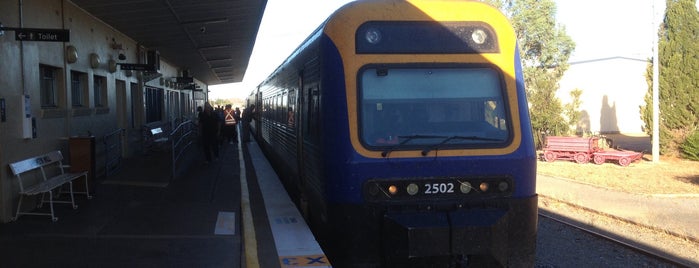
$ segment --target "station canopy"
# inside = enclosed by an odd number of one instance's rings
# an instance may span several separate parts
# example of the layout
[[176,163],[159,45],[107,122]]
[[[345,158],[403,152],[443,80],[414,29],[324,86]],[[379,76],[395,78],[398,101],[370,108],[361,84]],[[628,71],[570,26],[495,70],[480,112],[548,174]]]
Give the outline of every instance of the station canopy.
[[161,57],[173,65],[189,70],[190,75],[210,85],[241,82],[248,65],[267,0],[72,0],[75,4],[134,40],[150,50],[158,50]]

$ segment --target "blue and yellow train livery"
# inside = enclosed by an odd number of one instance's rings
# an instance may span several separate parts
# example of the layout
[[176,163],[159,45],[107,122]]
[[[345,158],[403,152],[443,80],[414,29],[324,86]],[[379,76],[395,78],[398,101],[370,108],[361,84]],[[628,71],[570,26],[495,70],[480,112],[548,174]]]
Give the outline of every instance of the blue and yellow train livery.
[[458,267],[488,265],[513,267],[534,265],[537,226],[536,161],[527,103],[515,34],[506,17],[489,5],[474,1],[409,1],[360,1],[349,3],[335,12],[278,68],[252,92],[248,101],[256,104],[258,112],[252,126],[255,137],[277,170],[291,196],[302,211],[334,267]]

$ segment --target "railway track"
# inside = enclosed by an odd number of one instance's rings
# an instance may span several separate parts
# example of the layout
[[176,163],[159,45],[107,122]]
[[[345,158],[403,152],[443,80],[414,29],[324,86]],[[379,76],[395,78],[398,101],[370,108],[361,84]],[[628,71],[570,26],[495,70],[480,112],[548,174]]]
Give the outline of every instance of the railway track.
[[[539,216],[578,230],[582,231],[591,235],[611,242],[622,246],[630,250],[660,261],[676,267],[695,267],[699,264],[690,260],[675,256],[666,252],[645,244],[633,241],[608,231],[602,230],[593,226],[584,226],[587,225],[574,220],[547,212],[543,212],[540,208]],[[648,227],[614,217],[613,215],[608,215],[564,201],[544,196],[543,198],[554,200],[554,201],[583,210],[587,213],[593,213],[605,217],[631,224],[643,228],[648,228]],[[676,234],[665,232],[666,234],[678,237]],[[652,231],[661,231],[655,229]]]

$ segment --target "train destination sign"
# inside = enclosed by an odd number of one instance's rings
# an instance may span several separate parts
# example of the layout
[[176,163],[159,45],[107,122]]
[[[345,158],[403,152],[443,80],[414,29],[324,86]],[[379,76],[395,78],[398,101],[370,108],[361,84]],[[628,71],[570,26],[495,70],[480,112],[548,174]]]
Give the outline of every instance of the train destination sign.
[[61,42],[70,42],[70,31],[66,29],[47,29],[25,28],[14,28],[15,34],[15,40],[20,41],[38,41]]
[[154,65],[150,64],[128,64],[122,63],[124,64],[119,64],[121,70],[125,70],[142,71],[155,71],[156,69],[156,67]]

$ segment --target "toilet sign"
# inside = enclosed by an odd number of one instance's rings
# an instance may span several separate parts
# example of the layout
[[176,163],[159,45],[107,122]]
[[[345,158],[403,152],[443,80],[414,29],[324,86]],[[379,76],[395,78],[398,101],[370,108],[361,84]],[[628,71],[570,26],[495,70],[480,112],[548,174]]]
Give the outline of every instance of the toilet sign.
[[30,28],[4,27],[0,22],[0,36],[3,35],[5,30],[15,32],[15,40],[20,41],[37,41],[60,42],[70,42],[70,31],[67,29],[52,29]]
[[69,30],[63,29],[44,29],[22,28],[16,28],[15,31],[15,40],[20,41],[37,41],[60,42],[69,42],[69,37],[70,33]]

